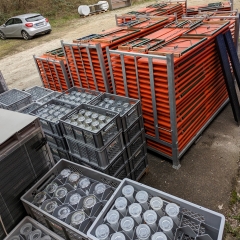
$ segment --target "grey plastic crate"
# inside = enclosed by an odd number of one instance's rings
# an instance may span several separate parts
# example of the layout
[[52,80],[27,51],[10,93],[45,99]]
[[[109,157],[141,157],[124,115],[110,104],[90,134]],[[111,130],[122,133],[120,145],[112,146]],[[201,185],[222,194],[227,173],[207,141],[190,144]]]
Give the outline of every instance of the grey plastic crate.
[[123,132],[124,140],[124,141],[126,145],[130,144],[133,139],[143,130],[143,120],[141,115],[127,130]]
[[41,104],[34,102],[24,107],[19,110],[18,111],[18,112],[28,114],[32,111],[36,109],[41,106]]
[[23,225],[29,223],[32,225],[32,231],[36,230],[37,229],[41,230],[42,234],[41,237],[43,237],[47,235],[51,237],[52,240],[64,240],[64,239],[53,232],[51,231],[47,228],[35,220],[30,217],[25,217],[8,235],[4,240],[10,240],[15,236],[19,236],[20,238],[20,240],[24,240],[25,238],[25,236],[21,234],[20,235],[20,230]]
[[[77,140],[83,144],[85,144],[91,147],[98,148],[105,146],[118,134],[121,129],[121,122],[120,118],[119,113],[104,109],[95,106],[84,104],[82,104],[74,109],[74,110],[62,118],[60,120],[64,136],[65,135],[71,137]],[[71,116],[74,115],[78,114],[81,110],[89,111],[102,115],[106,116],[110,118],[110,120],[106,125],[95,132],[86,130],[87,129],[80,128],[79,126],[75,126],[70,123],[66,122],[68,120],[66,119],[71,119]]]
[[[146,155],[139,160],[138,161],[137,166],[136,164],[134,170],[132,170],[131,174],[131,178],[136,181],[139,181],[146,172],[146,171],[148,167],[148,161],[147,154],[144,154]],[[130,163],[132,167],[132,165],[133,161],[131,159]]]
[[59,92],[54,91],[54,92],[51,93],[37,100],[37,103],[42,104],[40,105],[44,104],[53,99],[55,99],[60,95],[62,94]]
[[54,144],[55,145],[59,148],[63,149],[64,150],[68,150],[67,144],[65,138],[63,137],[59,137],[58,135],[50,134],[46,132],[45,131],[45,136],[47,141],[50,143]]
[[74,139],[67,136],[65,136],[69,148],[69,152],[73,155],[82,159],[87,162],[94,164],[97,166],[101,167],[105,167],[109,165],[115,158],[115,157],[121,153],[124,147],[122,137],[122,132],[119,132],[117,136],[113,139],[105,146],[99,149],[93,148]]
[[[100,213],[103,207],[107,202],[112,195],[116,187],[120,184],[120,180],[109,176],[102,173],[74,163],[66,160],[61,160],[36,184],[28,191],[22,196],[21,200],[29,215],[35,218],[40,220],[43,224],[47,224],[53,231],[65,239],[88,239],[86,233],[91,224],[95,221],[95,217]],[[59,220],[54,214],[52,215],[46,212],[39,207],[33,204],[33,200],[35,195],[40,192],[44,190],[48,184],[54,181],[59,183],[59,179],[55,179],[60,176],[59,175],[62,170],[67,168],[74,172],[79,172],[83,176],[88,177],[92,183],[96,182],[102,182],[107,186],[107,190],[101,195],[97,195],[97,202],[92,209],[90,214],[90,218],[87,218],[78,229],[68,224],[69,218],[64,221]],[[81,200],[76,208],[81,208],[81,205],[85,197],[84,193],[80,192],[83,190],[73,190],[73,192],[78,191],[82,196]],[[90,195],[93,191],[94,185],[93,184],[89,191]],[[61,183],[65,184],[65,180]],[[66,202],[69,199],[65,198]],[[70,217],[71,215],[67,216]]]
[[[223,215],[200,206],[184,200],[169,194],[132,180],[125,178],[121,183],[105,206],[101,213],[96,219],[93,225],[89,229],[87,234],[90,239],[94,240],[98,240],[95,236],[95,231],[98,226],[106,222],[106,215],[111,209],[115,209],[114,204],[116,198],[123,196],[122,193],[123,186],[130,185],[134,187],[134,199],[137,192],[142,190],[147,192],[149,196],[147,203],[148,206],[151,210],[150,204],[149,204],[152,197],[159,197],[163,199],[163,206],[162,210],[163,212],[161,216],[157,214],[157,224],[158,224],[160,217],[165,214],[165,208],[168,203],[173,203],[177,204],[180,208],[180,212],[179,216],[180,226],[177,226],[174,222],[173,232],[174,240],[182,240],[191,239],[195,240],[199,239],[208,240],[220,240],[223,238],[223,234],[225,219]],[[135,222],[134,235],[133,239],[137,239],[135,231],[138,224],[139,223]],[[109,225],[110,231],[110,236],[115,232]],[[124,215],[120,214],[120,222]],[[143,207],[143,212],[146,211],[146,207]],[[158,226],[157,231],[162,231]],[[131,203],[128,199],[128,207]],[[128,210],[126,216],[130,216]],[[151,228],[151,236],[154,232]],[[118,231],[121,231],[121,227],[119,227]]]
[[15,89],[11,89],[11,90],[5,92],[1,94],[0,95],[0,104],[3,109],[12,110],[12,111],[16,111],[24,107],[32,102],[32,98],[30,94],[20,90]]
[[131,157],[129,160],[130,164],[131,170],[134,170],[138,165],[141,161],[143,157],[147,154],[147,149],[146,142],[145,142],[143,143],[142,143],[140,147],[139,147]]
[[127,148],[128,158],[131,158],[133,155],[142,144],[146,141],[145,136],[145,132],[143,128],[142,131],[133,139],[132,140],[128,145],[127,143]]
[[[57,99],[59,99],[61,101],[72,104],[76,106],[78,106],[83,103],[89,104],[96,99],[96,97],[100,96],[102,94],[101,92],[88,89],[75,87],[73,87],[69,89],[62,94],[57,97]],[[88,100],[87,96],[91,95],[91,98],[89,99]],[[86,97],[82,97],[85,96],[82,94],[86,94]]]
[[59,160],[63,158],[69,160],[70,160],[69,154],[68,151],[56,146],[56,145],[49,142],[48,143],[49,147],[52,154],[53,158],[55,162],[55,163],[59,161],[61,161]]
[[[55,134],[61,137],[62,135],[63,137],[60,125],[59,120],[55,122],[51,121],[48,120],[40,116],[39,116],[41,112],[44,109],[48,107],[52,104],[62,107],[65,107],[69,109],[70,110],[71,108],[71,110],[75,108],[75,106],[68,104],[66,104],[58,100],[54,99],[53,99],[48,102],[44,104],[38,108],[31,112],[31,115],[34,115],[39,117],[40,119],[41,124],[44,131],[45,132],[47,132],[51,134]],[[64,112],[63,114],[65,114]]]
[[111,176],[116,176],[116,175],[119,171],[128,161],[126,150],[125,148],[120,154],[116,156],[114,160],[112,160],[111,164],[105,167],[99,167],[94,164],[87,162],[80,158],[75,156],[70,153],[70,155],[71,161],[72,161],[79,164],[93,169],[104,173]]
[[35,86],[30,88],[29,88],[24,91],[29,92],[27,93],[31,94],[32,98],[32,101],[36,101],[41,98],[47,95],[48,95],[53,92],[52,90],[37,86]]
[[[93,100],[91,104],[94,105],[95,105],[103,108],[108,107],[106,108],[115,111],[117,111],[117,107],[113,104],[110,104],[109,101],[110,100],[117,102],[124,104],[124,103],[128,103],[132,106],[126,111],[122,110],[120,113],[121,120],[123,128],[123,130],[127,130],[141,115],[141,108],[140,101],[136,99],[120,96],[115,95],[113,94],[105,93]],[[120,108],[124,109],[121,104]]]

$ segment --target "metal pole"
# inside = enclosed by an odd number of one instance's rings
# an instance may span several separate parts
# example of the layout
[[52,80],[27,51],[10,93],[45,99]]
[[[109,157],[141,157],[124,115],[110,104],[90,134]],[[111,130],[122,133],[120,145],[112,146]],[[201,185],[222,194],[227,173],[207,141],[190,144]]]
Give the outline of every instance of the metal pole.
[[114,77],[112,68],[111,59],[110,53],[109,51],[109,47],[106,47],[106,51],[108,62],[108,64],[110,72],[111,80],[113,89],[113,93],[116,94],[116,91]]
[[120,52],[120,56],[122,68],[122,73],[124,82],[125,96],[128,97],[129,97],[128,90],[126,75],[126,72],[124,58],[124,54],[121,54]]
[[[63,92],[62,86],[60,81],[59,76],[57,71],[56,66],[54,61],[51,62],[53,62],[54,70],[58,80],[58,82],[60,86],[61,92]],[[60,60],[59,62],[61,62]]]
[[168,84],[169,101],[170,113],[171,132],[172,144],[172,154],[173,168],[178,169],[180,168],[179,156],[178,151],[178,143],[177,124],[176,104],[175,89],[174,69],[174,59],[173,54],[170,54],[166,56],[167,60],[167,64]]
[[69,90],[70,86],[71,87],[69,80],[68,74],[67,74],[65,66],[63,61],[60,61],[61,68],[64,75],[65,81]]
[[156,104],[155,87],[155,84],[153,70],[153,64],[151,56],[148,61],[149,72],[150,84],[151,89],[152,103],[152,108],[154,117],[154,121],[155,135],[157,139],[159,139],[159,135],[158,122],[157,105]]
[[91,57],[90,52],[88,47],[86,45],[86,49],[88,57],[88,58],[90,65],[91,70],[93,79],[94,81],[95,88],[98,92],[98,87],[95,74],[94,67],[93,66]]

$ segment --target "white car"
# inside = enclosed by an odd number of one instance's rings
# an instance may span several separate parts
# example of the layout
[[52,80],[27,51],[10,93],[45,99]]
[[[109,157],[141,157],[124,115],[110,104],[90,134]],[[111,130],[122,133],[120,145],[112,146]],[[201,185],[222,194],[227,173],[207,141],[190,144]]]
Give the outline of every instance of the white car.
[[39,14],[35,13],[31,14],[29,14],[19,15],[11,18],[6,21],[6,23],[0,26],[0,38],[4,40],[4,39],[9,38],[23,38],[26,40],[28,40],[37,35],[43,34],[47,34],[51,32],[51,26],[47,18],[46,18]]

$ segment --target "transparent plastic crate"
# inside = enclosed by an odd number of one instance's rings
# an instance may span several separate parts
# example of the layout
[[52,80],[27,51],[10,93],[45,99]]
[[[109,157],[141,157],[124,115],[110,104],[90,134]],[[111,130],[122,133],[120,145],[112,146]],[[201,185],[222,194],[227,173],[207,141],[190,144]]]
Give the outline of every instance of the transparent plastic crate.
[[60,137],[57,135],[46,133],[45,132],[45,137],[48,142],[55,145],[59,148],[62,148],[64,150],[68,150],[67,144],[65,139],[64,137]]
[[40,106],[41,106],[41,104],[34,102],[24,107],[19,110],[18,111],[18,112],[28,114],[32,111],[36,109]]
[[144,158],[147,153],[147,149],[146,142],[142,143],[139,147],[131,157],[129,160],[130,164],[131,170],[134,170],[142,160],[142,158]]
[[15,89],[11,89],[11,90],[5,92],[1,94],[0,95],[0,106],[4,109],[15,111],[16,111],[32,103],[32,98],[30,94],[24,91],[19,90]]
[[29,88],[24,91],[29,92],[27,93],[31,94],[32,98],[32,101],[36,101],[41,98],[47,95],[48,95],[53,92],[52,90],[37,86],[35,86],[30,88]]
[[146,141],[145,136],[145,132],[143,128],[142,131],[133,139],[132,140],[127,146],[127,150],[128,156],[130,159],[133,155],[142,144]]
[[[62,129],[64,135],[75,139],[84,144],[88,145],[89,147],[100,148],[107,145],[119,132],[121,129],[121,122],[119,114],[116,112],[90,105],[82,104],[74,109],[74,110],[60,119]],[[91,112],[99,115],[98,117],[104,116],[109,119],[104,120],[103,126],[98,125],[100,126],[96,131],[92,130],[86,130],[86,119],[89,119],[91,117],[87,118],[86,115],[81,116],[80,111]],[[81,117],[85,118],[84,123],[85,128],[80,127],[80,125],[76,125]],[[75,125],[71,122],[73,117],[76,117]],[[96,121],[92,120],[93,115],[92,113],[91,119],[94,123]],[[96,120],[100,123],[100,121]]]
[[57,97],[57,99],[59,99],[61,101],[78,106],[81,104],[86,103],[84,104],[89,104],[96,99],[96,97],[100,96],[101,94],[101,92],[96,91],[88,89],[75,87],[72,87]]
[[[101,212],[104,206],[110,198],[114,192],[116,188],[120,183],[120,180],[114,178],[102,173],[74,163],[63,159],[57,163],[44,177],[22,196],[21,200],[23,204],[29,215],[37,219],[39,218],[44,224],[44,220],[53,231],[65,239],[88,239],[86,234],[88,229],[95,220],[96,216]],[[71,212],[66,219],[61,220],[56,216],[55,212],[57,213],[59,209],[56,208],[52,215],[42,209],[49,199],[52,198],[52,194],[47,196],[48,199],[39,206],[36,206],[33,202],[34,198],[37,194],[45,189],[47,185],[53,182],[53,181],[60,186],[64,185],[67,189],[68,193],[66,197],[61,200],[57,199],[56,200],[60,206],[65,206],[69,208]],[[60,174],[63,169],[69,169],[73,172],[77,172],[81,174],[81,178],[86,177],[90,179],[91,184],[90,188],[84,190],[79,188],[75,189],[73,187],[68,180],[60,176]],[[85,220],[76,228],[70,225],[69,222],[73,213],[82,208],[83,200],[90,195],[94,195],[96,199],[95,205],[87,210],[84,210],[85,214]],[[82,196],[78,204],[74,205],[68,206],[68,202],[70,197],[73,193],[78,193]],[[107,189],[101,194],[95,194],[95,187],[97,183],[103,183]]]
[[74,139],[67,136],[65,136],[69,148],[69,152],[73,155],[80,158],[86,162],[88,162],[100,167],[105,167],[109,165],[115,158],[117,155],[121,153],[124,147],[122,137],[122,132],[119,132],[117,136],[113,139],[105,146],[99,149],[93,148]]
[[[131,185],[134,189],[133,198],[127,200],[127,208],[132,204],[132,200],[135,200],[136,193],[139,191],[146,191],[148,194],[148,198],[146,203],[142,204],[142,212],[138,221],[134,220],[133,237],[126,237],[126,239],[138,239],[136,235],[136,227],[140,224],[145,224],[143,217],[143,213],[148,209],[152,209],[150,206],[150,200],[154,197],[160,197],[163,201],[163,205],[162,209],[156,211],[157,215],[156,226],[157,228],[150,226],[150,235],[148,239],[156,232],[162,232],[162,230],[158,224],[161,217],[166,216],[165,208],[168,203],[174,203],[178,205],[180,210],[178,215],[173,222],[172,237],[170,232],[164,232],[168,236],[167,240],[184,240],[188,239],[197,240],[221,240],[223,237],[225,218],[223,215],[200,206],[184,200],[169,194],[132,180],[125,178],[121,183],[107,203],[104,208],[88,231],[87,236],[92,240],[98,240],[95,235],[96,228],[102,224],[107,224],[110,230],[109,239],[112,234],[116,232],[106,221],[106,216],[109,211],[113,209],[116,210],[114,203],[118,197],[123,197],[122,190],[126,185]],[[125,214],[119,213],[120,216],[119,223],[123,217],[127,216],[131,217],[128,210]],[[122,232],[122,228],[118,225],[117,232]],[[175,223],[178,222],[178,225]]]
[[[117,156],[116,156],[114,160],[108,166],[104,167],[100,167],[85,161],[82,159],[73,155],[70,152],[71,161],[72,161],[78,164],[91,168],[104,173],[111,176],[116,176],[116,175],[119,171],[128,161],[126,150],[125,149]],[[131,172],[130,170],[129,174]]]
[[[113,95],[115,94],[104,93],[91,102],[92,105],[98,106],[104,108],[106,108],[110,110],[119,112],[123,128],[123,130],[127,130],[141,115],[141,108],[140,101],[136,99],[121,96]],[[127,104],[131,105],[126,108],[123,107],[123,104]],[[119,104],[119,107],[116,105]]]
[[[46,132],[51,134],[55,134],[61,137],[62,135],[63,137],[59,121],[60,120],[56,117],[55,116],[56,121],[51,120],[47,120],[44,116],[43,118],[43,111],[49,111],[51,105],[55,105],[59,107],[60,107],[60,109],[66,108],[67,109],[63,112],[60,113],[63,115],[63,116],[67,114],[67,112],[69,112],[75,108],[75,106],[74,105],[66,104],[58,100],[54,99],[53,99],[48,102],[44,104],[38,108],[31,112],[31,115],[38,116],[40,120],[42,127],[45,133]],[[58,111],[57,109],[55,112]],[[46,110],[47,109],[49,110]]]
[[20,233],[20,229],[22,228],[24,224],[31,224],[32,226],[32,232],[37,229],[41,231],[41,237],[48,236],[53,240],[64,240],[64,239],[44,226],[35,220],[30,217],[27,216],[10,232],[4,240],[10,240],[15,236],[19,236],[20,238],[20,240],[24,240],[26,239],[25,236]]
[[143,120],[141,115],[127,130],[123,132],[124,140],[124,141],[126,145],[130,144],[135,137],[142,131],[144,127],[143,126]]
[[60,95],[62,94],[60,93],[55,91],[37,100],[37,103],[42,104],[40,105],[44,104],[53,99],[55,99]]

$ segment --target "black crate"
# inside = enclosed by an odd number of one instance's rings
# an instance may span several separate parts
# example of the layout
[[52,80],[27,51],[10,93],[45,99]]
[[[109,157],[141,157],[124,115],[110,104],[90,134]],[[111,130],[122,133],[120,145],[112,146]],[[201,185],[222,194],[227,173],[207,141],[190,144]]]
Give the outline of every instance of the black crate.
[[126,145],[130,144],[133,139],[143,130],[143,120],[141,115],[132,125],[132,126],[127,129],[127,130],[123,132],[124,141]]
[[[104,109],[98,107],[85,104],[82,104],[74,109],[74,110],[65,116],[60,120],[62,129],[64,135],[68,136],[77,140],[83,144],[85,144],[91,147],[97,148],[101,148],[106,145],[118,134],[121,129],[121,122],[119,114],[115,112]],[[111,120],[102,128],[97,131],[98,132],[89,131],[78,126],[75,126],[70,123],[67,122],[67,119],[69,119],[74,115],[79,114],[77,113],[81,110],[89,111],[109,117]]]
[[[83,88],[73,87],[61,94],[62,95],[57,96],[57,99],[66,103],[72,104],[73,105],[78,106],[83,103],[89,104],[93,101],[99,96],[101,95],[101,92],[93,90]],[[90,95],[92,96],[91,99],[84,98],[80,96],[76,96],[76,93],[78,93]],[[66,98],[67,95],[71,95],[76,98],[74,99],[76,100],[66,99]],[[84,99],[86,101],[81,101]]]
[[123,144],[122,136],[122,132],[118,132],[120,133],[113,139],[107,145],[100,149],[93,148],[74,139],[67,136],[65,136],[69,148],[69,152],[73,155],[82,159],[86,162],[88,162],[92,164],[94,164],[99,167],[105,167],[109,165],[115,158],[119,154],[121,153],[124,147]]
[[87,162],[82,159],[71,154],[70,155],[70,160],[81,165],[88,167],[93,169],[104,173],[111,176],[115,176],[119,170],[120,169],[128,162],[127,155],[125,148],[112,162],[112,163],[105,167],[99,167],[94,164]]
[[49,147],[52,154],[53,158],[55,162],[55,163],[59,161],[59,160],[63,158],[69,160],[70,158],[68,153],[69,152],[65,150],[56,146],[57,145],[48,142]]
[[60,137],[57,135],[52,134],[45,132],[45,135],[46,139],[48,142],[53,144],[59,148],[63,149],[64,150],[68,150],[68,147],[66,141],[64,137]]
[[136,167],[131,173],[132,179],[136,181],[139,181],[142,176],[146,170],[148,166],[148,163],[147,154],[146,154],[139,163]]
[[31,112],[31,115],[38,116],[40,120],[42,127],[45,133],[46,132],[51,134],[55,134],[61,137],[62,135],[63,137],[59,121],[54,122],[52,121],[47,120],[44,118],[43,118],[40,116],[39,115],[42,110],[47,107],[51,104],[57,105],[61,107],[66,107],[72,110],[73,109],[76,107],[74,105],[66,104],[58,100],[54,99],[53,99],[48,102],[44,104],[38,108]]
[[131,106],[125,113],[124,111],[120,112],[120,116],[122,124],[123,130],[124,131],[132,125],[141,115],[141,107],[140,102],[139,100],[121,96],[114,95],[114,94],[105,93],[100,96],[99,96],[94,100],[93,100],[91,104],[97,106],[104,108],[106,107],[111,110],[112,107],[113,111],[117,111],[117,108],[116,110],[115,105],[110,104],[104,100],[104,99],[108,98],[109,100],[120,101],[123,103],[127,103],[131,104]]
[[145,132],[143,128],[142,130],[127,146],[127,151],[129,160],[139,148],[146,140],[145,137]]
[[140,145],[142,146],[140,146],[129,160],[131,169],[132,172],[138,165],[142,160],[143,157],[146,156],[147,152],[146,142],[145,142]]

